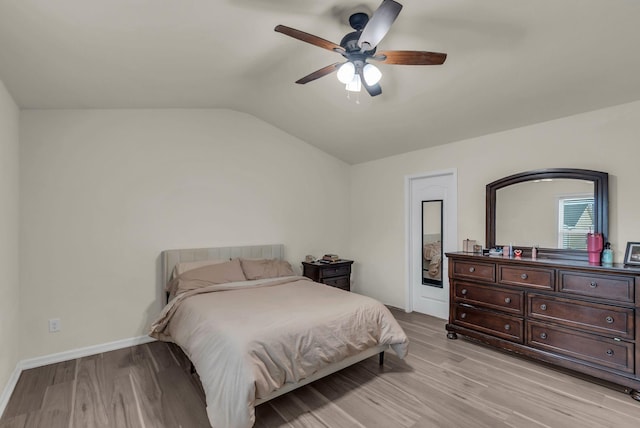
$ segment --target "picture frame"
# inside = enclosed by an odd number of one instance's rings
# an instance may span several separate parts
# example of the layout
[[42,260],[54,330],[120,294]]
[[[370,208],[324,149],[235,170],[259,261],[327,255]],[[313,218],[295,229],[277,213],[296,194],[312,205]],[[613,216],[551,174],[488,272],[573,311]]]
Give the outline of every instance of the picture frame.
[[625,254],[624,261],[625,266],[640,266],[640,242],[627,242]]

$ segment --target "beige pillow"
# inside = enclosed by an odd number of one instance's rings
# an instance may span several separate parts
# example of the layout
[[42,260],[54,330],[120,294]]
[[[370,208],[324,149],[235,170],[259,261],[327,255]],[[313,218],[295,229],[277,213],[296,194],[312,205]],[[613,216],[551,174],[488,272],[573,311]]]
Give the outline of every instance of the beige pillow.
[[192,289],[204,287],[215,284],[223,284],[232,282],[245,281],[247,279],[244,274],[239,259],[232,260],[214,264],[208,264],[204,266],[189,270],[180,274],[168,284],[167,289],[171,294],[178,294]]
[[219,264],[227,262],[232,259],[228,258],[226,259],[213,259],[196,261],[188,262],[181,262],[176,264],[171,275],[171,280],[187,271],[191,270],[205,266],[215,264]]
[[274,259],[240,259],[241,264],[244,274],[248,280],[262,279],[296,275],[290,264],[290,263],[284,260]]

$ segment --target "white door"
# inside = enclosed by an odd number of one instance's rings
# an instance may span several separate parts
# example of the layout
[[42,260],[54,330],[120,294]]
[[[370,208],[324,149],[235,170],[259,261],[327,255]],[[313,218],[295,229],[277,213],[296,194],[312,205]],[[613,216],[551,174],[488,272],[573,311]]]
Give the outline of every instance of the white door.
[[[448,320],[449,312],[448,260],[443,253],[457,250],[457,174],[455,169],[422,174],[406,177],[405,186],[407,221],[407,234],[406,238],[407,248],[407,310],[415,311]],[[423,284],[423,201],[437,201],[442,200],[442,243],[441,266],[442,287],[431,284]]]

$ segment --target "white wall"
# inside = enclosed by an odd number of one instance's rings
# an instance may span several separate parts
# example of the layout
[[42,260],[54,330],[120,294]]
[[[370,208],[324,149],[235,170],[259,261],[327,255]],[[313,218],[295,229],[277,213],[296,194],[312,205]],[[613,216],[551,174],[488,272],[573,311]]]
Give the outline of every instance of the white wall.
[[[286,257],[297,269],[305,254],[348,253],[349,166],[301,141],[249,115],[227,110],[37,110],[22,112],[20,121],[21,189],[21,300],[28,303],[21,307],[21,358],[28,358],[145,334],[152,318],[160,311],[159,254],[164,249],[176,248],[283,243]],[[47,319],[61,317],[62,332],[48,334]]]
[[19,289],[19,261],[18,257],[19,239],[18,231],[19,223],[19,150],[18,146],[19,110],[1,80],[0,82],[0,394],[6,384],[18,361]]
[[461,240],[467,238],[485,241],[485,184],[505,176],[524,171],[544,168],[563,167],[599,170],[609,173],[610,206],[609,215],[609,239],[615,252],[615,261],[622,261],[627,241],[640,241],[640,224],[637,214],[640,210],[638,163],[640,156],[640,101],[606,109],[405,154],[367,163],[356,165],[351,168],[351,256],[358,261],[356,290],[398,307],[405,307],[405,295],[404,176],[452,168],[458,168],[458,235]]

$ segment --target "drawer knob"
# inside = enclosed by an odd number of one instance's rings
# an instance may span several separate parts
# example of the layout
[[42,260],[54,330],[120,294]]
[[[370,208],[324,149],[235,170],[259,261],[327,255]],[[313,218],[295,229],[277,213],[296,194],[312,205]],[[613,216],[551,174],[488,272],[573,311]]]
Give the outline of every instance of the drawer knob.
[[461,313],[460,316],[461,319],[465,319],[467,316],[467,314],[465,313]]
[[611,349],[607,349],[606,353],[608,356],[612,356],[614,355],[614,351]]
[[526,280],[528,277],[529,276],[525,273],[524,273],[520,275],[521,279]]
[[540,338],[544,340],[545,338],[546,340],[548,336],[547,333],[543,332],[540,334]]
[[612,324],[614,322],[614,318],[610,316],[607,316],[605,319],[607,323]]
[[596,288],[597,286],[597,282],[593,281],[590,282],[590,287],[592,288]]
[[511,327],[509,324],[506,324],[504,327],[505,330],[508,331],[512,328]]
[[546,311],[547,309],[547,305],[545,304],[541,304],[540,307],[541,310]]
[[507,297],[504,299],[504,302],[508,304],[511,303],[511,298]]
[[462,295],[466,295],[468,292],[468,290],[466,289],[462,289],[461,292]]
[[470,274],[471,273],[475,272],[475,267],[470,267],[469,270]]

